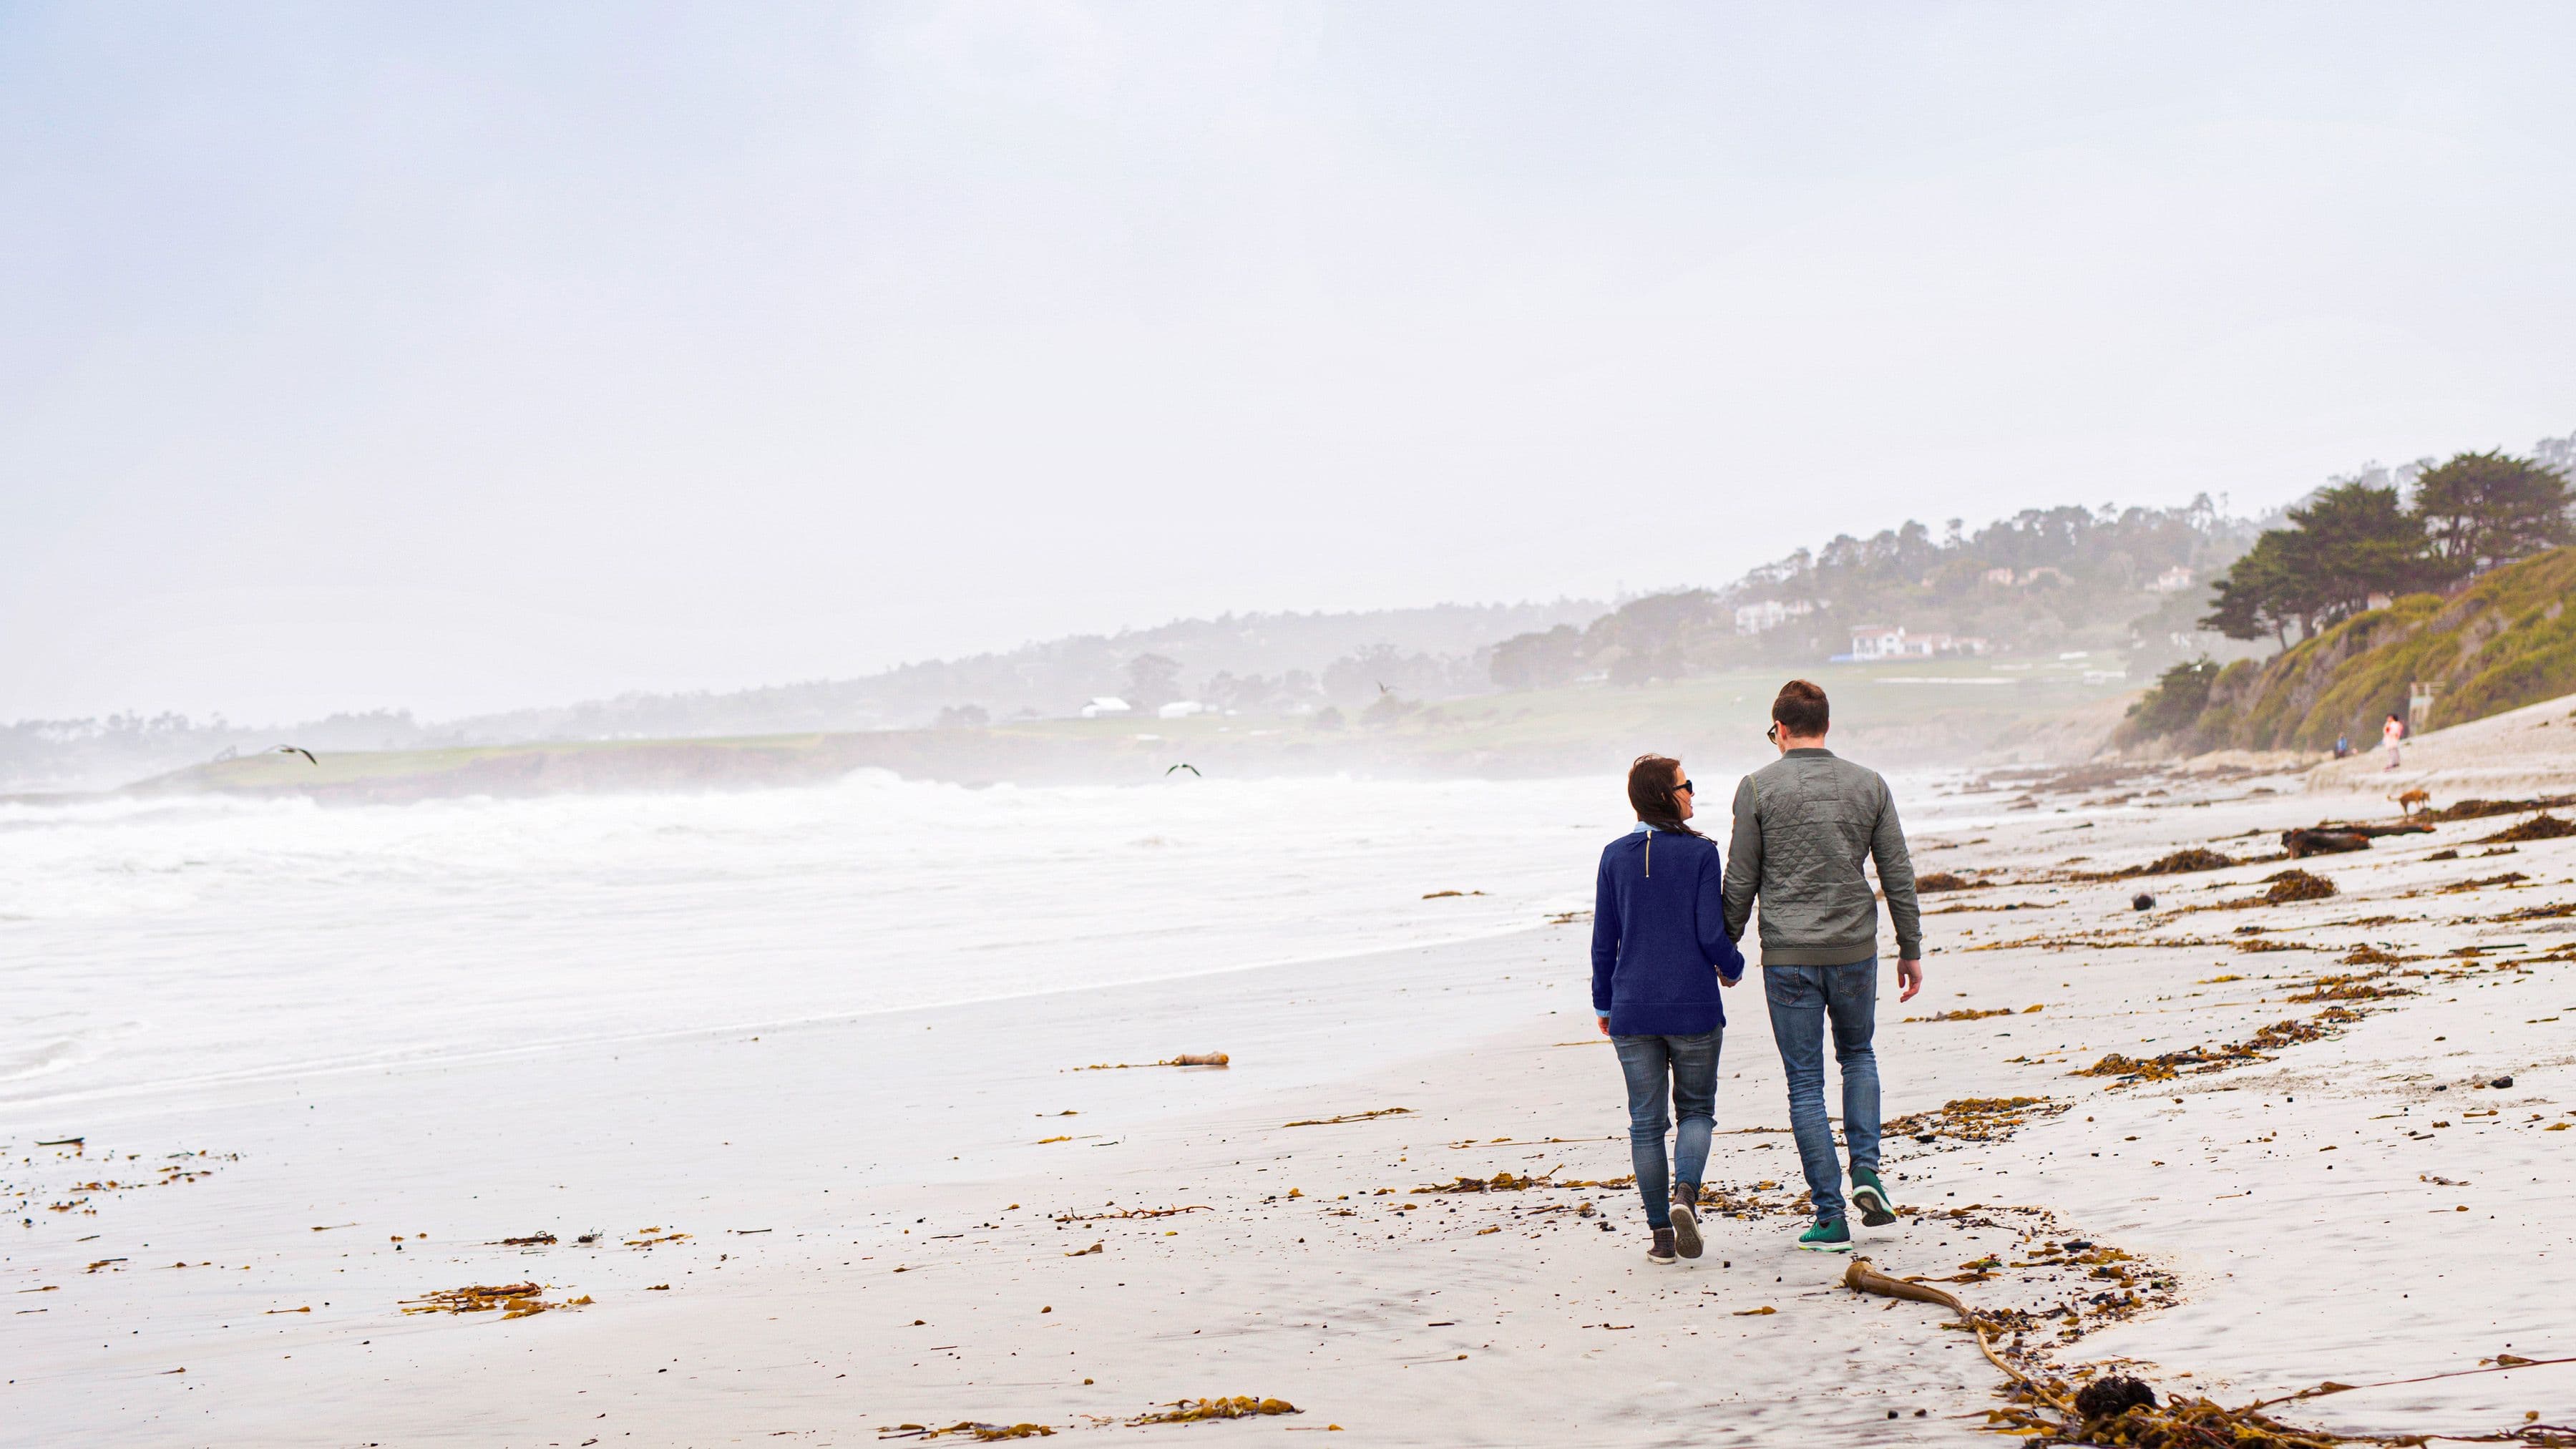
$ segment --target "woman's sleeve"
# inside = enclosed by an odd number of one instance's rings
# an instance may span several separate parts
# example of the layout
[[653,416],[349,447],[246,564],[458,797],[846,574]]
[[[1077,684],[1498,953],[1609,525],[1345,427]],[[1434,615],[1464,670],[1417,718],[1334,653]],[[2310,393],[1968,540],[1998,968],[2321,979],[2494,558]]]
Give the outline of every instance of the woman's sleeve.
[[1616,895],[1611,884],[1608,854],[1606,850],[1596,878],[1596,897],[1592,943],[1592,998],[1596,1015],[1607,1017],[1612,1008],[1612,978],[1621,934]]
[[1712,843],[1711,853],[1699,879],[1696,912],[1696,926],[1704,956],[1727,981],[1740,978],[1745,966],[1744,956],[1728,933],[1722,854]]

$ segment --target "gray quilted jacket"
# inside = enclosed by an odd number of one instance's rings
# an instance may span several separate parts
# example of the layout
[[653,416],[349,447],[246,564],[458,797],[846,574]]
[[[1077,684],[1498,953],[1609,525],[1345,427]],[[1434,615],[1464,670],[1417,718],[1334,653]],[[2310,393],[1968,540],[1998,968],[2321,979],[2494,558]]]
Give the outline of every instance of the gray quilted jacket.
[[1765,965],[1846,965],[1879,953],[1876,896],[1863,869],[1864,860],[1874,859],[1902,958],[1920,958],[1921,936],[1913,870],[1891,793],[1880,774],[1817,748],[1799,748],[1743,779],[1734,798],[1732,838],[1723,878],[1728,937],[1739,941],[1759,896],[1761,959]]

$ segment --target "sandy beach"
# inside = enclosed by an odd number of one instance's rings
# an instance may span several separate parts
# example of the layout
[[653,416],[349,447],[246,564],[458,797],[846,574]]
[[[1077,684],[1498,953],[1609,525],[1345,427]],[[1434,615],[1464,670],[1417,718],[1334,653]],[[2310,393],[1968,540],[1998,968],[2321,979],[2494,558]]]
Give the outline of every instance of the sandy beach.
[[[969,1421],[1123,1440],[1329,1431],[1380,1444],[1975,1442],[2006,1381],[1936,1309],[1844,1291],[1842,1259],[1793,1251],[1801,1186],[1756,976],[1730,997],[1706,1257],[1671,1269],[1645,1263],[1615,1069],[1587,1014],[1586,921],[1533,914],[1529,929],[1335,959],[744,1030],[675,1031],[236,1080],[11,1113],[7,1437],[16,1442],[271,1444],[844,1444]],[[2560,1210],[2576,1186],[2576,838],[2489,839],[2535,817],[2519,811],[2378,839],[2366,853],[2269,861],[2284,827],[2396,814],[2373,794],[2302,793],[2297,777],[2019,776],[1917,811],[1916,863],[1975,883],[1926,897],[1930,984],[1913,1004],[1880,1006],[1891,1182],[1912,1212],[1859,1249],[1885,1272],[1934,1279],[2012,1327],[2007,1357],[2038,1376],[2131,1371],[2160,1389],[2236,1403],[2337,1383],[2360,1386],[2274,1411],[2340,1433],[2476,1435],[2576,1419],[2576,1363],[2478,1369],[2575,1355],[2576,1235]],[[1135,1424],[1181,1399],[1281,1399],[1299,1412],[1219,1424]],[[533,1313],[424,1311],[444,1289],[519,1286]],[[2189,848],[2244,862],[2178,874],[2120,875]],[[1084,1070],[1216,1050],[1229,1067]],[[2273,902],[2290,867],[2332,882],[2332,895]],[[1945,1105],[2033,1098],[1996,1113]]]

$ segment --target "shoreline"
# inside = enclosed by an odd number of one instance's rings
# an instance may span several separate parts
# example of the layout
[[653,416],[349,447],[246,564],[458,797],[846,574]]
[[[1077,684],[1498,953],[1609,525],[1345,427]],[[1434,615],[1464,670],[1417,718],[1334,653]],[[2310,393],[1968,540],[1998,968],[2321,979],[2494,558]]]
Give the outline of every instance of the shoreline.
[[[99,1442],[866,1443],[886,1425],[1029,1421],[1077,1436],[1198,1433],[1124,1422],[1183,1396],[1278,1396],[1307,1412],[1208,1432],[1341,1429],[1367,1443],[1973,1442],[2001,1380],[1939,1313],[1842,1291],[1840,1259],[1793,1250],[1799,1177],[1755,975],[1731,994],[1710,1179],[1742,1216],[1709,1215],[1704,1259],[1651,1269],[1633,1190],[1599,1186],[1423,1193],[1497,1172],[1600,1184],[1628,1172],[1617,1078],[1588,1021],[1583,921],[1472,942],[1023,1001],[1018,1009],[938,1008],[739,1041],[728,1034],[311,1082],[283,1081],[108,1115],[88,1153],[214,1149],[204,1181],[92,1194],[94,1207],[23,1229],[6,1266],[44,1313],[13,1317],[11,1411],[30,1431]],[[1881,999],[1879,1046],[1890,1120],[1981,1097],[2047,1098],[2002,1131],[1935,1116],[1889,1143],[1887,1179],[1913,1215],[1859,1238],[1884,1271],[1946,1279],[1976,1308],[2029,1315],[2020,1351],[2037,1366],[2126,1365],[2158,1386],[2224,1401],[2576,1353],[2564,1327],[2576,1242],[2552,1209],[2576,1187],[2576,1120],[2576,918],[2563,915],[2576,839],[2478,845],[2524,816],[2488,817],[2298,865],[2338,884],[2328,899],[2246,907],[2279,862],[2162,877],[2074,880],[2190,846],[2259,855],[2265,832],[2363,806],[2250,779],[2182,784],[2152,809],[2086,813],[2089,791],[2037,792],[2038,809],[1913,825],[1918,866],[1993,883],[1926,897],[1929,984],[1913,1004]],[[2576,1400],[2576,1366],[2545,1366],[2311,1399],[2280,1412],[2340,1432],[2491,1433]],[[524,1280],[587,1305],[521,1319],[400,1312],[425,1291]],[[2273,1022],[2323,1022],[2315,1035],[2125,1083],[2083,1068],[2254,1040]],[[1229,1070],[1074,1071],[1075,1067],[1228,1050]],[[2040,1249],[2074,1242],[2131,1256],[2091,1265]]]

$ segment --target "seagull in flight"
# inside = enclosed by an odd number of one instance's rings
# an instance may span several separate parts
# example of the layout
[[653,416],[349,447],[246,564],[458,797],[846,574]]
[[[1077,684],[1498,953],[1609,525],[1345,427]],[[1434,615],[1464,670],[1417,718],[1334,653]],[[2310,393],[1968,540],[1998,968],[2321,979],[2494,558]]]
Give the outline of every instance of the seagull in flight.
[[1167,768],[1166,773],[1167,777],[1173,773],[1182,770],[1187,770],[1195,777],[1204,778],[1203,774],[1193,765],[1184,762],[1173,765]]
[[318,765],[318,761],[311,751],[302,747],[291,745],[281,745],[264,752],[269,753],[291,754],[302,755],[311,764]]

